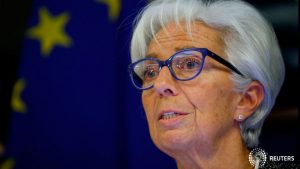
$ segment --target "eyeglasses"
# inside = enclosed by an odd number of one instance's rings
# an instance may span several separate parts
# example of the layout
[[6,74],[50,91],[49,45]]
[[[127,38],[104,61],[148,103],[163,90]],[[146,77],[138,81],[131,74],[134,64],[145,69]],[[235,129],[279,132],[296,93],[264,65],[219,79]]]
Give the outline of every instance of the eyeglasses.
[[165,61],[161,61],[156,58],[148,58],[142,59],[129,65],[128,69],[129,69],[130,76],[133,83],[136,88],[142,90],[146,90],[152,88],[156,79],[161,71],[162,67],[167,66],[169,69],[174,79],[181,81],[186,81],[191,80],[198,76],[203,68],[205,62],[205,58],[208,56],[212,58],[230,69],[239,75],[244,76],[239,70],[230,63],[221,57],[205,48],[188,48],[190,49],[185,49],[177,52],[170,57],[170,58]]

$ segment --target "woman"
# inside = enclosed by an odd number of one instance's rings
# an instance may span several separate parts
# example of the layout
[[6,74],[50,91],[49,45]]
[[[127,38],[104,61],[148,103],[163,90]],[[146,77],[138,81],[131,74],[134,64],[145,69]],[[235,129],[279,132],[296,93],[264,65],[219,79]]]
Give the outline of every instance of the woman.
[[220,169],[244,169],[253,168],[248,161],[249,149],[258,145],[258,139],[264,120],[270,112],[284,80],[284,64],[274,31],[260,14],[250,5],[241,1],[224,1],[204,2],[197,0],[158,0],[150,3],[138,17],[131,44],[131,51],[132,63],[129,68],[132,81],[136,88],[143,90],[142,101],[146,113],[151,137],[155,145],[161,150],[176,160],[179,169],[215,168]]

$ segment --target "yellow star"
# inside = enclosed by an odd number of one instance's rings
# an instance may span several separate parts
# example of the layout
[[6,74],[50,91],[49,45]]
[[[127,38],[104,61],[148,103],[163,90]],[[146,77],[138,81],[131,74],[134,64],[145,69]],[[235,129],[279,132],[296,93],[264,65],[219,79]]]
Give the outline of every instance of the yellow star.
[[109,10],[109,17],[111,21],[114,21],[118,19],[121,8],[121,0],[96,0],[97,2],[102,3],[103,3],[108,6]]
[[41,7],[39,11],[39,24],[36,26],[28,30],[28,35],[30,38],[39,40],[41,44],[41,54],[46,57],[50,54],[55,45],[60,45],[65,47],[69,47],[71,44],[71,38],[65,33],[64,28],[69,19],[69,17],[68,13],[64,13],[59,15],[60,16],[51,16],[51,15],[45,7]]
[[8,159],[1,164],[0,165],[0,169],[13,169],[15,165],[15,161],[11,158],[9,159]]
[[19,79],[14,86],[12,95],[11,104],[12,109],[16,112],[25,113],[26,113],[26,105],[22,100],[21,95],[25,87],[25,80],[23,79]]

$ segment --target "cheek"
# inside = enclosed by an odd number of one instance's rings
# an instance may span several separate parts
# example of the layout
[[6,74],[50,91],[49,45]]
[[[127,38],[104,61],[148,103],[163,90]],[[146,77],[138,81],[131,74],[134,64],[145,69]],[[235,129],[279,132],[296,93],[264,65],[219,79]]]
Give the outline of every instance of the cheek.
[[151,105],[150,99],[148,99],[148,98],[143,92],[142,97],[142,101],[143,107],[147,115],[147,112],[149,112],[149,108],[151,108],[150,104]]
[[193,106],[201,112],[213,111],[210,113],[216,113],[223,110],[227,109],[231,104],[231,102],[233,98],[233,86],[231,82],[229,81],[229,77],[225,76],[209,76],[209,77],[204,74],[203,73],[202,78],[197,79],[192,83],[195,85],[185,86],[183,88],[184,94],[185,94],[187,98]]
[[155,123],[156,118],[155,114],[156,102],[155,98],[151,97],[151,95],[147,93],[148,94],[143,93],[142,96],[142,101],[145,113],[146,113],[147,120],[148,124],[149,132],[151,137],[155,144],[158,139],[157,138],[157,127]]
[[145,112],[147,117],[148,123],[148,124],[152,124],[150,122],[154,119],[154,115],[155,109],[154,111],[155,105],[155,99],[151,97],[148,93],[143,93],[142,96],[142,101]]
[[200,134],[203,139],[207,139],[212,141],[214,137],[216,138],[231,126],[233,125],[233,108],[232,103],[233,95],[231,91],[231,88],[225,85],[221,86],[220,84],[214,83],[207,83],[203,82],[195,87],[188,87],[189,90],[184,90],[185,95],[193,106],[194,106],[195,112],[196,133]]
[[211,107],[208,105],[212,105],[211,103],[213,102],[214,98],[213,98],[215,94],[213,93],[216,92],[212,90],[212,86],[204,83],[203,83],[192,86],[186,86],[182,87],[182,90],[185,96],[189,102],[193,105],[195,109],[201,109],[199,110],[206,109],[206,107]]

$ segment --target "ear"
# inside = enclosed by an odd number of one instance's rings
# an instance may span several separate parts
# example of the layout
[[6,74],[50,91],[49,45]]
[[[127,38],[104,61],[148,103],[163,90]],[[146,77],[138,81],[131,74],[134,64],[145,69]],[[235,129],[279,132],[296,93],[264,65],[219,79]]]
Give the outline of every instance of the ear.
[[262,85],[262,84],[257,81],[252,81],[247,87],[241,95],[240,99],[237,105],[237,108],[234,115],[234,119],[239,122],[241,122],[245,120],[247,118],[258,108],[262,101],[264,97],[264,89]]

